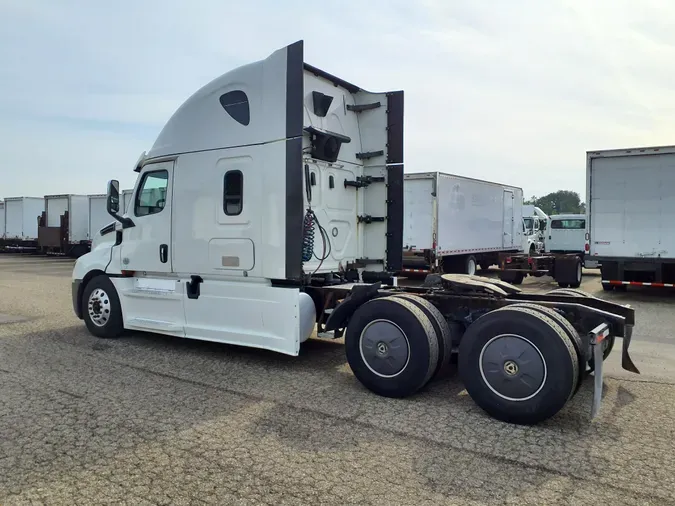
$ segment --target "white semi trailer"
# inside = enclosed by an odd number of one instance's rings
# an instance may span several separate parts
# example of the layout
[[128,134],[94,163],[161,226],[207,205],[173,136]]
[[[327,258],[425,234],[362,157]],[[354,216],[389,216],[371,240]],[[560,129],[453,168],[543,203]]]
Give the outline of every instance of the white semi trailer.
[[4,201],[0,201],[0,240],[4,238],[5,234],[5,205]]
[[44,253],[52,253],[73,256],[78,256],[85,253],[89,248],[88,238],[89,226],[89,200],[87,195],[67,194],[57,194],[44,196],[45,208],[40,219],[38,231],[38,247]]
[[404,179],[404,211],[403,262],[404,272],[437,272],[475,274],[478,265],[483,269],[498,263],[499,253],[520,251],[522,247],[522,188],[440,172],[405,174]]
[[44,198],[38,197],[8,197],[4,199],[5,215],[4,235],[3,244],[5,247],[33,249],[37,247],[38,231],[38,220],[44,210],[45,203]]
[[586,168],[587,184],[587,196],[586,251],[588,259],[600,262],[603,290],[626,289],[628,285],[667,287],[675,287],[675,171],[675,146],[661,146],[597,151],[588,151]]
[[407,397],[422,388],[449,362],[452,352],[459,352],[459,372],[471,397],[492,416],[515,423],[535,423],[556,414],[575,393],[580,383],[594,367],[596,382],[593,413],[598,409],[602,387],[602,361],[610,349],[613,336],[624,336],[623,365],[637,372],[627,353],[634,323],[634,309],[568,290],[543,295],[526,294],[506,283],[463,275],[431,275],[422,288],[400,288],[393,274],[401,269],[403,233],[403,92],[371,93],[304,62],[301,40],[272,53],[268,58],[232,70],[198,90],[172,115],[150,151],[142,156],[135,167],[138,177],[129,209],[122,214],[118,181],[108,184],[107,209],[117,221],[96,239],[91,252],[77,259],[72,276],[73,309],[93,335],[110,339],[121,335],[125,329],[256,347],[295,356],[317,326],[318,335],[344,336],[347,360],[356,378],[377,395]]
[[88,232],[87,236],[89,244],[102,228],[111,223],[111,217],[107,211],[107,194],[93,194],[88,196],[89,213]]

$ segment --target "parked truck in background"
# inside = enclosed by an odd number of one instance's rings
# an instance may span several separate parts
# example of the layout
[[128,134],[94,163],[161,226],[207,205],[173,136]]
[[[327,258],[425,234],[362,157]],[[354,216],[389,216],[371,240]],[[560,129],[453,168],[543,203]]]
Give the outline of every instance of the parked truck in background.
[[603,290],[624,289],[629,285],[668,287],[675,287],[675,190],[675,146],[662,146],[594,151],[587,152],[586,174],[587,184],[587,221],[586,246],[587,256],[600,263]]
[[484,270],[497,263],[499,252],[517,252],[522,250],[522,188],[440,172],[407,173],[404,178],[403,272],[435,272],[475,274],[478,265]]
[[548,216],[539,208],[530,204],[523,204],[522,212],[523,216],[523,252],[527,253],[531,256],[544,251],[545,243],[545,233],[548,221]]
[[[416,393],[449,364],[452,353],[458,353],[459,373],[471,398],[493,417],[515,423],[536,423],[555,415],[577,391],[579,384],[594,370],[595,380],[592,414],[597,412],[602,394],[602,364],[616,335],[623,337],[623,366],[637,373],[628,353],[635,318],[634,309],[569,290],[527,295],[508,283],[463,274],[428,275],[423,287],[399,287],[395,273],[401,270],[404,214],[403,139],[403,91],[372,93],[304,62],[302,40],[272,53],[268,58],[232,70],[199,89],[172,115],[150,151],[142,155],[134,168],[138,177],[128,209],[123,211],[118,181],[108,183],[107,210],[116,221],[75,264],[72,276],[73,310],[95,337],[116,338],[126,329],[261,348],[295,356],[316,327],[318,336],[344,337],[346,358],[355,377],[372,392],[389,397],[405,397]],[[464,180],[451,179],[449,201],[450,212],[462,216],[471,206],[488,207],[480,221],[499,237],[520,230],[520,216],[513,211],[513,222],[505,226],[501,216],[523,201],[499,185],[493,193],[461,190]]]
[[5,219],[4,225],[5,233],[1,244],[5,249],[28,250],[34,250],[37,248],[38,232],[38,220],[44,209],[45,203],[43,197],[24,197],[7,197],[4,199],[5,209],[4,215]]
[[549,217],[549,224],[545,242],[545,249],[547,253],[570,254],[574,253],[580,255],[584,268],[598,268],[598,262],[590,258],[585,254],[586,218],[586,214],[560,214]]
[[4,201],[0,201],[0,240],[4,239],[5,233],[5,205]]
[[102,228],[111,223],[111,217],[107,211],[107,194],[93,194],[88,196],[89,212],[88,234],[87,235],[90,246],[91,245],[93,238],[99,233]]
[[45,208],[40,217],[38,229],[38,248],[42,253],[64,255],[76,257],[86,253],[89,248],[88,236],[89,228],[89,200],[87,195],[67,194],[44,196]]

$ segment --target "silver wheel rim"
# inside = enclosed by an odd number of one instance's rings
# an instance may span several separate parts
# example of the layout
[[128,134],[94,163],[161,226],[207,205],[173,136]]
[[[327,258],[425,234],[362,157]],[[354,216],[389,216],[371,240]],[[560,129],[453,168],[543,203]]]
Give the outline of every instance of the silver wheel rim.
[[378,319],[371,322],[362,330],[359,340],[359,350],[364,363],[373,374],[383,378],[394,378],[403,372],[408,366],[410,355],[409,339],[399,326],[390,320]]
[[103,290],[97,287],[90,295],[88,301],[87,308],[90,319],[97,327],[104,327],[109,320],[111,315],[111,308],[110,299],[107,293]]
[[[483,381],[494,394],[506,400],[516,402],[526,401],[536,396],[545,385],[547,377],[547,367],[543,355],[536,345],[522,336],[514,334],[502,334],[492,338],[483,346],[479,358],[479,369]],[[498,391],[490,381],[502,387],[501,390],[520,390],[530,393],[518,397]],[[505,351],[511,346],[520,342],[520,346],[515,346],[512,353]],[[493,350],[490,348],[496,344],[501,344],[501,348]],[[504,388],[509,382],[513,382],[512,386],[517,388]],[[494,359],[495,352],[500,355],[500,359]],[[535,361],[538,357],[540,362]]]
[[577,282],[579,282],[580,284],[582,277],[582,267],[580,263],[577,266]]
[[474,275],[476,271],[476,261],[473,259],[469,259],[468,261],[467,270],[469,275]]

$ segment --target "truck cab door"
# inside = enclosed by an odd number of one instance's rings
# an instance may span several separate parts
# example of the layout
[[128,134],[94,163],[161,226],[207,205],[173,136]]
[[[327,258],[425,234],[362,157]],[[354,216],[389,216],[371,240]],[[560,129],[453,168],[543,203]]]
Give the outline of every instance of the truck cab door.
[[171,203],[173,172],[174,161],[147,164],[141,171],[138,183],[132,195],[126,215],[134,221],[135,226],[125,229],[121,246],[121,270],[134,271],[147,274],[162,274],[172,272],[171,223],[172,208]]
[[125,214],[133,220],[134,226],[124,229],[119,254],[119,268],[123,271],[133,271],[134,276],[115,279],[123,310],[125,329],[152,331],[181,337],[185,336],[185,319],[183,307],[183,286],[177,278],[172,275],[173,254],[172,241],[172,194],[174,171],[174,161],[147,164],[142,170]]

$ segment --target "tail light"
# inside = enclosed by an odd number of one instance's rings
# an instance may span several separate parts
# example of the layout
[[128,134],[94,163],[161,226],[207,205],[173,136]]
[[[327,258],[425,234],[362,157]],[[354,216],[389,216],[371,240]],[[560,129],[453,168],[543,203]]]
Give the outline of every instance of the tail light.
[[590,251],[590,244],[587,242],[585,245],[585,251],[588,252]]

